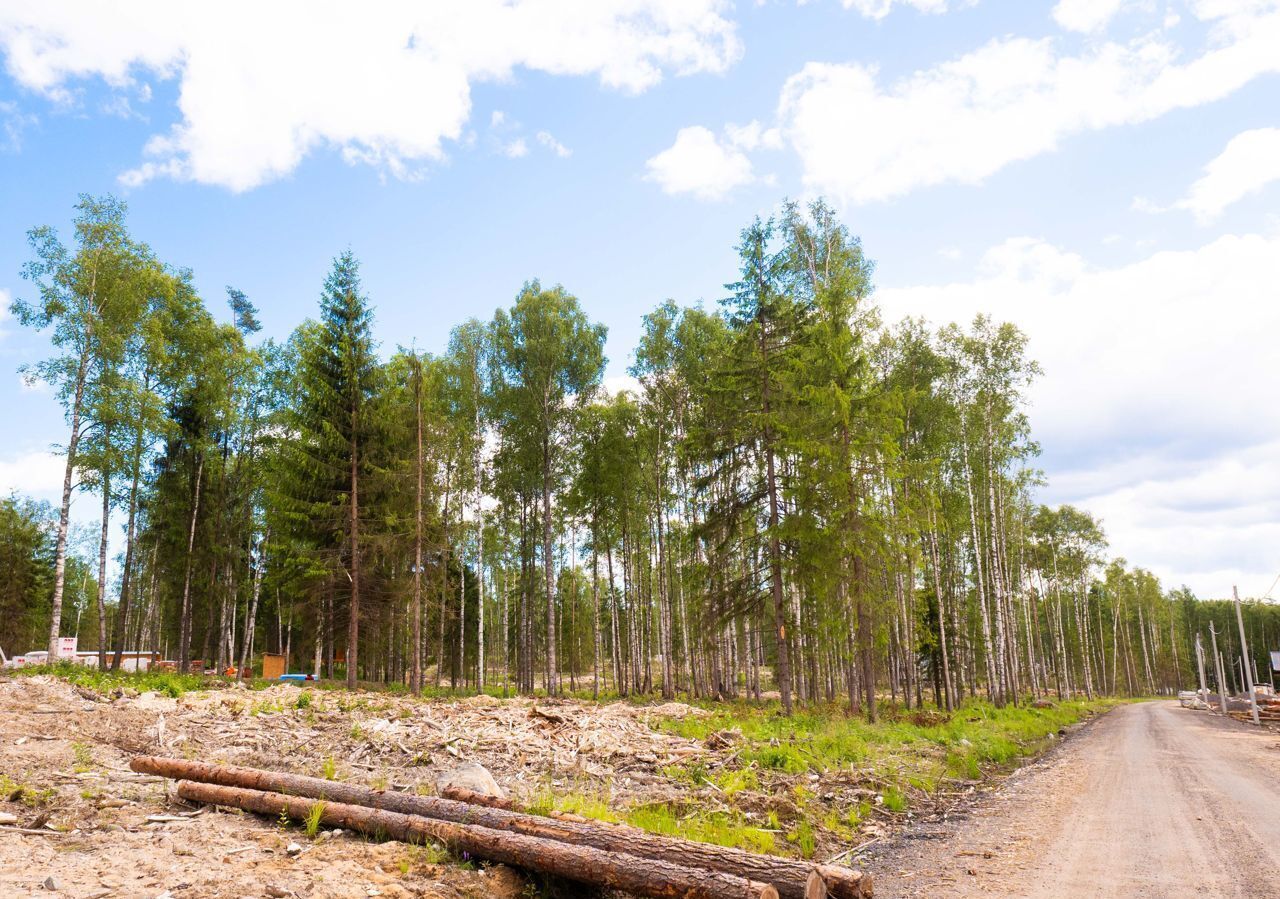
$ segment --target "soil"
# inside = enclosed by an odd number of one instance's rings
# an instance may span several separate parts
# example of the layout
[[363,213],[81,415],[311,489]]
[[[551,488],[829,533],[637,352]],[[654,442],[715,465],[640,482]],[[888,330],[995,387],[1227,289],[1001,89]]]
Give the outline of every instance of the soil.
[[[425,849],[333,832],[310,839],[299,829],[236,812],[193,808],[174,798],[172,782],[131,773],[127,762],[137,753],[163,754],[321,775],[328,768],[342,780],[433,793],[436,777],[464,761],[482,763],[519,799],[527,800],[543,790],[608,784],[613,796],[645,795],[656,800],[679,791],[656,772],[662,767],[708,752],[701,744],[654,731],[646,722],[654,715],[705,714],[679,703],[653,708],[477,698],[445,703],[386,696],[313,690],[299,709],[300,689],[284,685],[257,692],[235,687],[171,698],[154,694],[103,696],[52,678],[36,676],[0,680],[0,816],[9,815],[10,829],[0,828],[0,895],[51,897],[162,897],[166,899],[256,897],[482,897],[520,894],[523,881],[509,870],[434,863],[434,855]],[[287,847],[296,842],[302,850],[291,856]],[[12,827],[41,831],[25,835]]]
[[1271,894],[1280,877],[1280,747],[1276,733],[1163,701],[1122,706],[1091,722],[1038,761],[1019,770],[993,790],[975,792],[968,803],[906,829],[868,851],[858,862],[876,877],[877,895],[883,897],[1119,897],[1248,897]]

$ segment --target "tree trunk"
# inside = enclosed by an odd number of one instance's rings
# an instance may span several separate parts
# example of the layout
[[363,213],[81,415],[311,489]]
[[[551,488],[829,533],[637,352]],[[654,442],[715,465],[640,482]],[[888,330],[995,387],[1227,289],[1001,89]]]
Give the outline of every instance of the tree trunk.
[[543,554],[543,562],[547,596],[547,693],[553,696],[558,694],[557,627],[556,622],[556,595],[554,577],[554,561],[552,553],[551,482],[550,437],[544,433],[543,440],[542,478]]
[[102,518],[99,553],[99,568],[96,603],[98,614],[98,665],[100,672],[106,669],[107,638],[105,600],[107,586],[106,583],[110,512],[110,472],[109,468],[110,442],[110,430],[108,427],[104,433],[104,458],[102,474]]
[[79,443],[84,389],[90,358],[89,345],[87,340],[78,364],[71,414],[71,428],[68,442],[57,534],[55,544],[55,574],[49,635],[48,656],[51,662],[57,658],[65,580],[69,519],[75,462]]
[[[132,479],[129,497],[125,558],[123,567],[116,628],[113,640],[114,651],[111,666],[112,671],[119,671],[126,642],[126,624],[130,610],[133,584],[133,569],[138,501],[143,439],[143,426],[140,421],[135,436],[132,458]],[[150,387],[150,372],[144,380],[144,390]]]
[[435,839],[454,852],[527,868],[586,883],[658,899],[721,899],[725,897],[750,897],[754,899],[778,899],[776,888],[731,875],[655,861],[486,828],[337,803],[324,802],[273,793],[184,781],[178,791],[180,797],[191,801],[235,807],[276,818],[283,816],[305,821],[318,804],[320,823],[374,835],[382,835],[415,845]]
[[190,660],[190,645],[192,633],[192,615],[190,590],[194,557],[194,543],[200,503],[204,457],[203,452],[197,451],[197,471],[189,529],[181,610],[178,668],[182,672],[187,672]]
[[422,635],[422,597],[424,452],[421,387],[421,363],[414,355],[414,390],[416,433],[416,466],[414,561],[414,576],[412,606],[412,650],[411,689],[416,694],[421,692],[423,684]]
[[356,785],[302,776],[239,767],[142,756],[131,761],[132,770],[173,778],[185,778],[183,788],[196,782],[254,793],[261,791],[321,800],[444,822],[479,826],[514,838],[534,838],[646,859],[649,864],[675,863],[774,883],[782,897],[801,897],[815,871],[833,896],[856,899],[870,894],[871,878],[851,869],[834,865],[816,865],[796,860],[758,855],[741,850],[657,835],[624,825],[551,818],[452,800],[390,791],[378,791]]
[[[351,486],[350,507],[350,540],[351,562],[350,582],[351,590],[349,609],[348,635],[346,669],[346,684],[348,689],[355,689],[357,680],[360,604],[359,481],[359,442],[353,437],[351,444],[350,482]],[[353,433],[356,425],[356,416],[353,414]]]

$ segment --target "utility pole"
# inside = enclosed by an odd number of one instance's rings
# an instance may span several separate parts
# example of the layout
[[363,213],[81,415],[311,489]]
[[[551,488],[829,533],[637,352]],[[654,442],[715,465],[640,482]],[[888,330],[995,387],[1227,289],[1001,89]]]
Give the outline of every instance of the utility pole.
[[1204,658],[1204,654],[1201,635],[1197,632],[1195,645],[1199,678],[1201,701],[1207,705],[1207,690],[1205,678]]
[[1211,642],[1215,663],[1215,671],[1217,682],[1217,690],[1219,697],[1220,710],[1223,715],[1227,716],[1227,706],[1225,696],[1225,680],[1221,657],[1216,646],[1216,629],[1214,624],[1211,620],[1209,627],[1211,634]]
[[1255,725],[1260,725],[1259,715],[1252,671],[1252,664],[1246,661],[1249,656],[1244,628],[1240,601],[1237,587],[1233,584],[1233,595],[1241,644],[1241,666],[1246,682],[1250,703],[1252,720]]

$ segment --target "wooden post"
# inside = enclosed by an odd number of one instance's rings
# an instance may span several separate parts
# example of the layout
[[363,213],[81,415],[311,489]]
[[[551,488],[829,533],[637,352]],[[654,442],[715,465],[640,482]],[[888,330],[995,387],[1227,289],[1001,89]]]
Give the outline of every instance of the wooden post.
[[1242,616],[1241,605],[1237,587],[1233,584],[1233,595],[1241,645],[1241,665],[1250,702],[1252,720],[1255,725],[1260,725],[1259,715],[1252,669],[1252,664],[1249,660],[1248,648]]

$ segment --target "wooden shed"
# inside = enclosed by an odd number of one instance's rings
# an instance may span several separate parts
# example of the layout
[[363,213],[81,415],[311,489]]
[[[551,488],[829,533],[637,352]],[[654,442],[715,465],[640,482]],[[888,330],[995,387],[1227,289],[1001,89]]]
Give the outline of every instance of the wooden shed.
[[282,675],[286,673],[286,656],[278,654],[264,654],[262,664],[262,678],[269,680],[277,680]]

